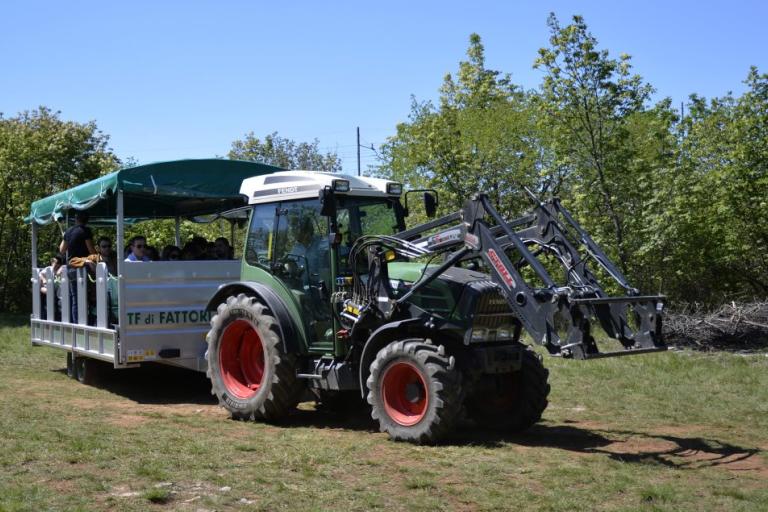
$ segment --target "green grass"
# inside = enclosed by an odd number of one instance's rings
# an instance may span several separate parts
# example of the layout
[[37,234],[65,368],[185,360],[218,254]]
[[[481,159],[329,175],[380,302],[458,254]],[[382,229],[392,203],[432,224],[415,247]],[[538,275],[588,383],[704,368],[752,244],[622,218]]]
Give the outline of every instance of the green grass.
[[306,404],[282,426],[231,421],[211,398],[204,376],[166,368],[115,371],[104,385],[89,388],[65,377],[63,351],[30,347],[26,318],[0,317],[0,510],[307,510],[570,510],[768,510],[768,357],[682,352],[585,362],[544,359],[551,371],[552,395],[543,422],[524,435],[513,436],[467,428],[453,443],[431,448],[391,442],[364,417],[335,418]]

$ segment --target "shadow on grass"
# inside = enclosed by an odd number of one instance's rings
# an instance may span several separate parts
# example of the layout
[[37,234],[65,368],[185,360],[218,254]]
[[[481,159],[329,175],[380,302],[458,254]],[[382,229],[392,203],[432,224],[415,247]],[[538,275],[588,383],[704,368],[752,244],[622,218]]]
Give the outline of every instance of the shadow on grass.
[[0,313],[0,329],[5,328],[13,328],[29,326],[30,324],[30,314]]
[[603,454],[614,460],[627,463],[648,464],[658,465],[678,469],[699,469],[703,467],[724,466],[736,470],[761,470],[760,464],[749,467],[743,463],[762,451],[755,448],[748,448],[708,438],[661,434],[610,429],[590,429],[572,425],[537,424],[524,433],[514,435],[482,430],[476,430],[456,440],[457,444],[477,445],[495,447],[507,442],[528,447],[553,448],[587,454]]
[[[99,375],[93,386],[124,397],[140,404],[173,404],[216,405],[218,402],[211,392],[210,382],[204,373],[170,366],[155,364],[144,364],[138,368],[115,370],[105,363],[98,368]],[[65,369],[54,370],[63,373]]]
[[335,412],[319,408],[315,410],[300,409],[293,412],[277,426],[288,428],[306,428],[335,429],[373,433],[379,431],[378,423],[373,421],[368,410],[355,408],[350,410]]
[[[617,461],[640,464],[651,464],[680,469],[698,469],[703,467],[720,466],[735,470],[765,470],[765,465],[758,463],[750,464],[747,460],[762,452],[758,449],[744,447],[709,438],[639,432],[618,429],[588,428],[574,424],[540,423],[523,433],[513,434],[469,424],[460,425],[457,436],[444,444],[456,446],[477,446],[495,448],[510,444],[535,448],[551,448],[586,454],[601,454]],[[210,384],[204,373],[161,365],[147,364],[139,368],[126,370],[108,370],[95,386],[141,404],[178,404],[217,405],[217,399],[210,394]],[[372,420],[366,405],[362,401],[342,410],[317,408],[302,406],[277,425],[282,428],[302,428],[335,429],[365,432],[378,432],[378,424]]]

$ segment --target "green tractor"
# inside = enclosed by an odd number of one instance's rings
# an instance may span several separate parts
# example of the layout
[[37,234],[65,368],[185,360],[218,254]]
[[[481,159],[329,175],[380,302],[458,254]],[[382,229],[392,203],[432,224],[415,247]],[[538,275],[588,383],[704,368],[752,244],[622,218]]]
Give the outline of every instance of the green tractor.
[[[207,305],[211,315],[205,358],[213,392],[235,419],[273,421],[283,419],[310,390],[322,404],[334,410],[367,402],[372,416],[392,439],[429,444],[450,436],[464,418],[518,432],[538,422],[548,403],[548,374],[538,354],[521,341],[523,332],[553,355],[580,360],[667,350],[660,333],[664,296],[642,296],[556,199],[543,204],[527,190],[532,206],[530,213],[511,222],[502,218],[483,194],[468,201],[462,210],[406,230],[407,202],[401,205],[402,185],[386,180],[302,171],[282,171],[244,179],[240,192],[248,198],[248,229],[239,281],[222,284]],[[601,353],[593,336],[593,324],[621,343],[623,350]],[[433,219],[437,201],[435,191],[412,191],[422,193],[427,214]],[[622,295],[609,296],[595,275],[607,275]],[[553,261],[563,268],[563,278],[556,282],[550,273]]]

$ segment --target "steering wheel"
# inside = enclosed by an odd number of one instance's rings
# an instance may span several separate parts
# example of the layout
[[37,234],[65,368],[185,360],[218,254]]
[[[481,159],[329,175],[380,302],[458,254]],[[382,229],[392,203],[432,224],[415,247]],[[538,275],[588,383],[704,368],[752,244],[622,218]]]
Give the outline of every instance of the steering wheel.
[[[307,268],[307,258],[304,256],[291,253],[288,253],[278,260],[276,264],[276,271],[292,279],[301,279]],[[302,265],[301,260],[304,260]]]

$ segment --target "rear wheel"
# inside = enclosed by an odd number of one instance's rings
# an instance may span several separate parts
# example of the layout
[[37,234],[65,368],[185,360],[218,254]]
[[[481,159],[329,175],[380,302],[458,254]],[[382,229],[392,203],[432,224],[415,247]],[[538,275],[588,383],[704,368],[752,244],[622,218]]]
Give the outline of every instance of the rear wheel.
[[367,399],[372,408],[372,417],[378,420],[381,431],[387,432],[393,440],[421,443],[433,443],[447,437],[452,431],[461,410],[463,397],[460,373],[452,356],[447,356],[443,346],[436,346],[419,339],[392,342],[380,350],[370,368],[370,375],[366,383],[369,391]]
[[211,329],[207,335],[208,347],[206,354],[208,373],[212,386],[212,393],[218,397],[221,405],[227,409],[235,419],[276,421],[284,417],[298,403],[304,385],[296,378],[296,357],[283,352],[276,321],[255,298],[241,294],[236,297],[229,297],[227,301],[219,306],[216,314],[211,321]]
[[467,409],[470,417],[482,425],[505,429],[515,432],[524,431],[539,421],[548,404],[548,396],[550,389],[548,382],[549,371],[543,366],[540,355],[527,347],[523,352],[521,369],[510,374],[490,375],[483,375],[476,384],[467,403]]
[[73,365],[75,377],[81,384],[92,385],[99,382],[100,378],[103,373],[103,363],[87,357],[74,357]]

